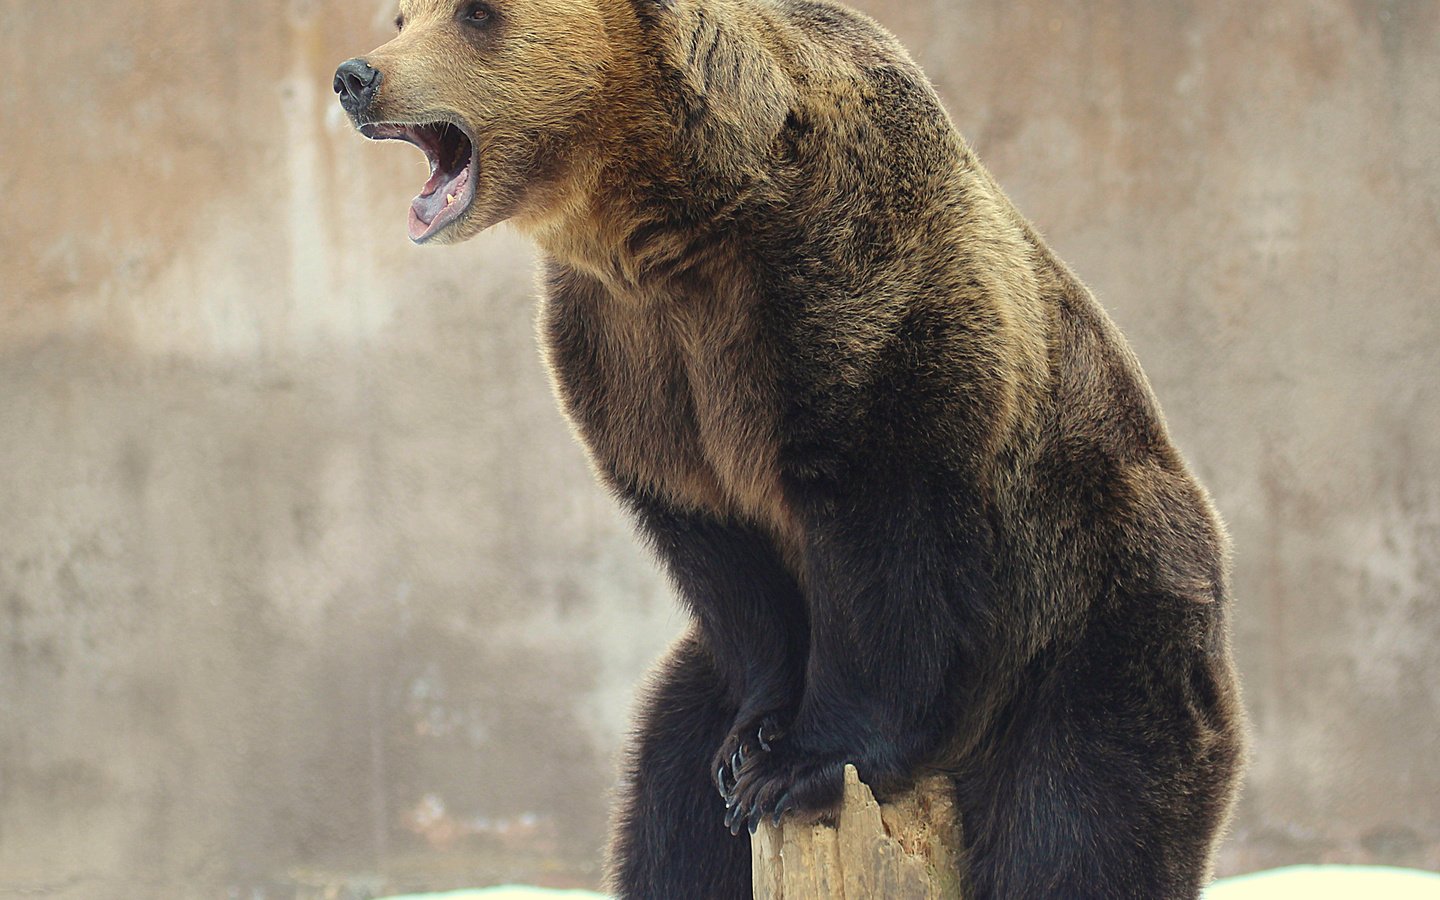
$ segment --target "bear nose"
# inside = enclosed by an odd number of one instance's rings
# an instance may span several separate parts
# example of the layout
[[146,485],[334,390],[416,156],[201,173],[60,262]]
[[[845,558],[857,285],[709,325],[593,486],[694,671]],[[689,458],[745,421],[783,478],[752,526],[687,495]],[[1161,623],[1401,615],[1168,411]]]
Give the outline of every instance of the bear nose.
[[364,59],[354,58],[341,63],[336,71],[333,86],[343,108],[353,116],[358,116],[368,107],[378,89],[382,77],[380,71],[372,67]]

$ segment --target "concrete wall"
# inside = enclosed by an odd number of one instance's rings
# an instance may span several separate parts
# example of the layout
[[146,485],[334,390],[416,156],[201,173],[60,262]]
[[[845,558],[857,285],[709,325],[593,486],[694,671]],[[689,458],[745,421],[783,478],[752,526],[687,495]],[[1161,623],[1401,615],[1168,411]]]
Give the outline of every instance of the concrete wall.
[[[568,884],[594,881],[612,765],[635,681],[682,623],[665,589],[592,479],[553,404],[534,346],[530,250],[503,228],[460,248],[413,249],[404,238],[405,206],[425,172],[413,149],[364,143],[344,123],[328,87],[334,64],[386,38],[390,0],[123,0],[103,6],[0,0],[0,603],[0,890],[63,898],[363,896],[376,890],[519,878]],[[1018,202],[1107,304],[1143,359],[1180,441],[1214,493],[1235,534],[1236,634],[1255,731],[1255,765],[1222,870],[1307,860],[1388,862],[1440,868],[1440,358],[1440,6],[1430,0],[1018,3],[989,0],[869,5],[933,74],[956,120]]]

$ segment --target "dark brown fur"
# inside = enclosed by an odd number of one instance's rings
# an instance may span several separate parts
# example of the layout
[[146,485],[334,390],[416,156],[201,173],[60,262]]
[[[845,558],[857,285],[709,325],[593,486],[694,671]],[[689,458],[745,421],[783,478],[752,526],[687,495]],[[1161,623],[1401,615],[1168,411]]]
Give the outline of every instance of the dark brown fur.
[[928,770],[952,776],[968,840],[970,897],[1196,897],[1233,799],[1241,755],[1240,715],[1227,639],[1225,541],[1215,513],[1173,446],[1140,367],[1100,307],[1005,198],[951,125],[928,83],[894,40],[867,18],[821,0],[496,0],[497,26],[481,41],[456,37],[452,3],[407,0],[405,34],[369,58],[386,75],[373,120],[462,120],[487,154],[476,205],[441,237],[456,240],[510,217],[546,252],[542,334],[558,394],[602,477],[628,506],[671,574],[695,622],[654,675],[631,751],[611,855],[612,886],[622,898],[748,897],[748,849],[732,832],[769,814],[825,815],[835,804],[845,762],[883,793]]

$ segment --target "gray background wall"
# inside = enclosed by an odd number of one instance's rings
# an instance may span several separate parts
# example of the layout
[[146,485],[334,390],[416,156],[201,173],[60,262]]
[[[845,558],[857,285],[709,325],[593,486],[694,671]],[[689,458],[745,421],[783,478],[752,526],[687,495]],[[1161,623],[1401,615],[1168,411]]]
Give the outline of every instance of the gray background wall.
[[[329,90],[333,65],[386,39],[390,0],[122,0],[102,5],[0,0],[0,614],[0,891],[61,898],[364,896],[368,891],[520,878],[555,884],[593,884],[611,774],[633,686],[681,623],[666,590],[591,477],[554,406],[533,345],[532,259],[524,242],[502,228],[460,248],[416,250],[404,238],[405,207],[424,173],[413,149],[364,143],[347,128]],[[1431,0],[1005,2],[998,0],[867,3],[929,69],[960,126],[1016,200],[1103,299],[1144,360],[1179,440],[1214,493],[1235,537],[1236,637],[1253,722],[1255,761],[1222,872],[1300,861],[1382,862],[1440,868],[1440,358],[1440,5]]]

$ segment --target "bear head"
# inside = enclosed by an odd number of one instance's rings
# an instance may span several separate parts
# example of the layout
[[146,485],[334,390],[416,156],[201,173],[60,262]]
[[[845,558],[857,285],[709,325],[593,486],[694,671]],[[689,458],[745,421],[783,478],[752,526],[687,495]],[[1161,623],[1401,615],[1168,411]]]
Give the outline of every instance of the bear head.
[[605,88],[615,69],[616,55],[604,0],[401,0],[396,37],[368,54],[340,64],[333,85],[345,110],[362,133],[376,140],[403,140],[418,146],[428,157],[432,173],[409,209],[409,235],[417,243],[451,243],[468,239],[493,224],[520,215],[542,216],[563,202],[576,175],[573,162],[587,158],[577,147],[596,130]]

